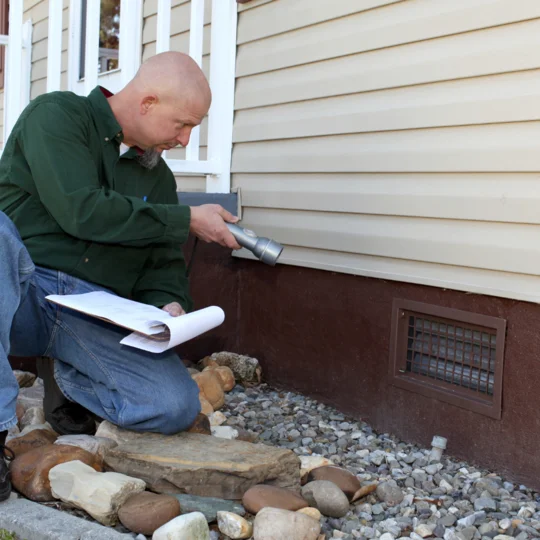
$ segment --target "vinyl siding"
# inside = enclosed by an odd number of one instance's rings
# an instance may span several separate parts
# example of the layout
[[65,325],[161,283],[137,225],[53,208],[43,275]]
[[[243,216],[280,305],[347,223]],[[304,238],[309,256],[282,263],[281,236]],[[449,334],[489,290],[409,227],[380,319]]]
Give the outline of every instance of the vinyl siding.
[[[25,0],[24,7],[23,21],[32,20],[32,64],[30,94],[30,100],[46,92],[47,66],[48,30],[48,20],[49,2],[45,0]],[[67,90],[68,41],[69,15],[69,0],[63,0],[62,33],[61,85],[61,90]]]
[[340,0],[257,0],[239,7],[233,160],[233,186],[242,190],[243,224],[286,245],[282,263],[540,302],[540,151],[540,3],[536,0]]

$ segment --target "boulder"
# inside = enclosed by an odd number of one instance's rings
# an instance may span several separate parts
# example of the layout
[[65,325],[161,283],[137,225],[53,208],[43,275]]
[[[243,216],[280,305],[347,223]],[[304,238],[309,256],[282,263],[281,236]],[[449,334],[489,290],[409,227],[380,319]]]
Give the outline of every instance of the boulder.
[[225,402],[224,391],[222,387],[220,377],[213,371],[204,371],[192,376],[193,379],[197,384],[202,395],[212,406],[214,410],[221,408]]
[[220,511],[217,515],[219,529],[223,534],[232,539],[246,539],[251,538],[253,532],[253,528],[252,524],[242,517],[236,514],[229,512]]
[[118,520],[118,510],[132,495],[144,491],[146,485],[142,480],[113,472],[98,473],[91,467],[78,460],[62,463],[50,469],[49,476],[52,493],[54,497],[84,510],[100,523],[107,526],[115,526]]
[[155,531],[151,540],[210,540],[210,531],[206,520],[200,512],[193,512],[193,513],[182,515],[173,519]]
[[318,509],[323,515],[338,518],[345,516],[349,509],[349,501],[347,497],[335,483],[324,480],[309,482],[302,489],[302,496],[308,501],[309,505]]
[[203,358],[199,363],[199,367],[204,368],[210,366],[226,366],[231,369],[235,377],[235,381],[247,386],[260,384],[262,377],[262,369],[257,359],[251,357],[229,352],[215,353],[208,357]]
[[7,445],[14,453],[16,457],[20,456],[29,451],[40,447],[49,445],[55,442],[58,437],[49,430],[41,429],[37,429],[31,431],[24,435],[21,435],[10,440]]
[[255,518],[253,540],[318,540],[321,527],[319,522],[308,516],[298,512],[293,512],[286,510],[267,507],[261,510]]
[[307,482],[318,480],[325,480],[330,481],[337,485],[345,494],[350,500],[361,487],[361,483],[355,475],[345,469],[332,465],[324,466],[313,469],[308,475]]
[[105,462],[110,469],[132,476],[143,479],[152,491],[160,493],[186,493],[202,496],[215,496],[226,499],[240,499],[247,490],[254,485],[266,483],[299,491],[299,461],[297,456],[289,450],[234,440],[230,440],[191,433],[180,433],[172,436],[150,433],[138,433],[118,429],[112,430],[107,426],[102,430],[103,423],[96,434],[107,433],[107,437],[121,441],[117,447],[107,450],[105,454]]
[[308,502],[302,497],[295,492],[286,489],[268,485],[256,485],[249,489],[244,495],[242,499],[242,503],[246,510],[252,514],[257,514],[262,508],[269,507],[293,511],[295,511],[308,506]]
[[98,471],[102,468],[101,459],[86,451],[77,447],[50,444],[29,451],[15,458],[10,467],[13,485],[15,489],[31,500],[38,502],[46,502],[54,500],[49,479],[49,471],[54,467],[60,464],[72,461],[79,460]]
[[156,494],[146,491],[131,496],[119,509],[118,516],[121,523],[128,529],[133,532],[150,536],[160,527],[171,520],[180,515],[180,505],[177,499],[173,496]]

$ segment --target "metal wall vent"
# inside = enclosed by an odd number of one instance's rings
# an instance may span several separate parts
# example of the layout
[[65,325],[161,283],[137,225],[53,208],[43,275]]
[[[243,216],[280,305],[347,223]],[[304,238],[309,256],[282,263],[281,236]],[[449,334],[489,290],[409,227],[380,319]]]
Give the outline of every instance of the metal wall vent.
[[501,418],[503,358],[506,323],[503,319],[437,306],[404,300],[395,299],[393,304],[392,327],[390,354],[390,382],[396,386],[447,402],[497,419]]

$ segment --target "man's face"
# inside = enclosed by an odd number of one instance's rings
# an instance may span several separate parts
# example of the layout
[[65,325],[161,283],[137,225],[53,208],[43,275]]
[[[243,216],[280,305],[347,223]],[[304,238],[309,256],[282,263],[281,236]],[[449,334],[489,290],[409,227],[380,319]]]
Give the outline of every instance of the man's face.
[[192,129],[200,124],[207,111],[205,105],[195,98],[189,102],[182,100],[163,102],[154,101],[150,98],[144,98],[149,100],[142,104],[138,145],[145,150],[150,149],[160,154],[165,150],[171,149],[179,145],[185,147],[189,142]]

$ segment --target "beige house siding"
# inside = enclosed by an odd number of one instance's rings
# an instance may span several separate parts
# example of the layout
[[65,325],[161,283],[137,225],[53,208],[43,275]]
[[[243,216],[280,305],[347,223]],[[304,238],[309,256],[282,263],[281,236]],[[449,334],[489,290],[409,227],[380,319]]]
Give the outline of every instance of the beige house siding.
[[[30,99],[33,99],[39,95],[46,92],[47,64],[48,32],[48,18],[49,2],[46,0],[25,0],[24,7],[23,21],[32,20],[32,65],[30,95]],[[61,90],[67,90],[68,37],[69,19],[69,0],[63,0],[62,35],[62,53]]]
[[[191,2],[184,0],[172,0],[171,19],[171,37],[170,46],[171,50],[189,53]],[[143,9],[144,20],[142,41],[143,45],[142,62],[156,54],[157,4],[157,0],[144,0]],[[203,41],[203,54],[202,67],[207,77],[209,76],[210,42],[211,1],[207,0],[205,4]],[[178,191],[195,191],[204,192],[206,188],[206,176],[176,176]],[[200,129],[200,159],[207,159],[207,118],[205,118]],[[185,159],[185,149],[176,149],[167,153],[169,158],[176,159]]]
[[540,22],[540,3],[536,0],[354,0],[261,0],[242,5],[239,11],[233,159],[233,187],[241,188],[244,224],[287,245],[280,261],[290,264],[535,301],[540,301]]

